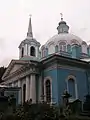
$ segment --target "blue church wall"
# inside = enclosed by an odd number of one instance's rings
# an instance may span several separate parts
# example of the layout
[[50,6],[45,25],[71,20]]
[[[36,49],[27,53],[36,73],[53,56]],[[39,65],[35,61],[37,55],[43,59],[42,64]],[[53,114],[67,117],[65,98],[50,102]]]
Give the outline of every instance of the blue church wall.
[[76,78],[77,86],[78,94],[78,98],[81,100],[83,100],[85,95],[87,94],[87,82],[86,73],[85,73],[81,71],[74,70],[64,69],[60,69],[59,67],[58,72],[58,89],[59,87],[58,92],[59,93],[58,96],[60,97],[57,97],[61,99],[61,96],[63,92],[66,87],[67,83],[66,85],[66,80],[68,76],[73,74]]
[[[64,85],[63,81],[65,81],[68,76],[73,74],[76,78],[77,86],[78,94],[78,98],[81,100],[83,100],[85,95],[87,94],[87,82],[86,73],[85,73],[81,71],[74,70],[64,69],[58,69],[58,85],[60,86],[59,89],[60,87],[59,91],[60,92],[58,93],[63,92],[64,87],[62,87],[61,88],[60,84],[63,84],[63,86],[66,86]],[[59,98],[60,98],[60,94],[59,94]],[[60,80],[61,77],[62,80]]]
[[87,95],[88,91],[88,86],[87,88],[88,84],[88,80],[87,82],[88,78],[87,77],[86,72],[82,72],[78,71],[76,77],[77,77],[78,91],[78,96],[80,100],[84,100],[85,99],[85,95]]
[[52,81],[52,94],[53,102],[59,103],[62,102],[62,97],[61,97],[64,91],[67,87],[67,85],[66,80],[69,75],[72,75],[76,77],[77,87],[78,94],[78,98],[81,100],[84,100],[84,96],[88,93],[87,86],[87,77],[85,72],[84,71],[74,70],[67,69],[63,68],[58,68],[56,69],[55,67],[55,69],[47,71],[45,69],[44,74],[44,78],[47,77],[51,77]]
[[90,70],[87,70],[87,74],[86,74],[88,78],[87,80],[88,84],[88,87],[87,85],[88,89],[88,93],[90,96]]

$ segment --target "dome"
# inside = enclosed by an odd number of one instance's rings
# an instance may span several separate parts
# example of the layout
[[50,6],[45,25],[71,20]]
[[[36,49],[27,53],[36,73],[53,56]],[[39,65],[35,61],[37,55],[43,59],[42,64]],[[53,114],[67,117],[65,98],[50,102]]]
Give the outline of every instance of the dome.
[[58,25],[57,30],[58,30],[58,34],[55,35],[48,40],[44,45],[44,46],[41,47],[42,52],[40,53],[42,53],[42,57],[44,57],[50,54],[57,53],[62,54],[60,55],[64,54],[62,55],[67,56],[74,58],[79,58],[84,56],[84,58],[87,53],[88,55],[88,52],[87,47],[88,47],[87,43],[77,36],[70,33],[69,32],[69,27],[65,21],[63,21],[62,17],[61,20]]
[[70,45],[75,44],[81,45],[83,41],[82,39],[75,35],[68,33],[61,33],[63,34],[58,34],[52,37],[46,42],[45,47],[47,47],[51,44],[57,45],[61,42],[65,42],[68,46],[69,43]]
[[62,17],[61,20],[58,25],[57,30],[58,30],[58,34],[52,37],[46,42],[45,47],[47,47],[52,44],[56,46],[57,45],[61,43],[62,42],[64,42],[67,46],[69,44],[70,45],[74,44],[81,45],[83,41],[82,39],[81,39],[77,36],[69,33],[69,27],[65,21],[64,22]]

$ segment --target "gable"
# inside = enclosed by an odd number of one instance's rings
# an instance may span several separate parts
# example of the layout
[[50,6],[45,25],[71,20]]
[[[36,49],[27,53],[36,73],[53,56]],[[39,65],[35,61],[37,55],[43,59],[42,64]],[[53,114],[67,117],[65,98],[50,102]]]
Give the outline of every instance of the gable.
[[10,75],[17,71],[21,68],[23,67],[21,66],[24,66],[27,62],[26,61],[16,60],[12,60],[6,70],[3,76],[2,75],[2,80],[3,80]]

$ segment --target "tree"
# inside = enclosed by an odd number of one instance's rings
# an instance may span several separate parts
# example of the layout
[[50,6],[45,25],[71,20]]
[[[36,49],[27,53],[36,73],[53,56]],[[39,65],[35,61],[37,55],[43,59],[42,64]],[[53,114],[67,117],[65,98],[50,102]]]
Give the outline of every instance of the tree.
[[0,67],[0,84],[2,81],[2,77],[5,72],[6,68],[7,67],[2,66],[4,67]]

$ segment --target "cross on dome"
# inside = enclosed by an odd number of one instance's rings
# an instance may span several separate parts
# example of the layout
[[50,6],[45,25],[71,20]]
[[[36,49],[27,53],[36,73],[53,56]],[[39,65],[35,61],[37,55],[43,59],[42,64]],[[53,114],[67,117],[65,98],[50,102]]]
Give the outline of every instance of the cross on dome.
[[63,15],[64,14],[60,13],[61,18],[61,22],[63,19]]

